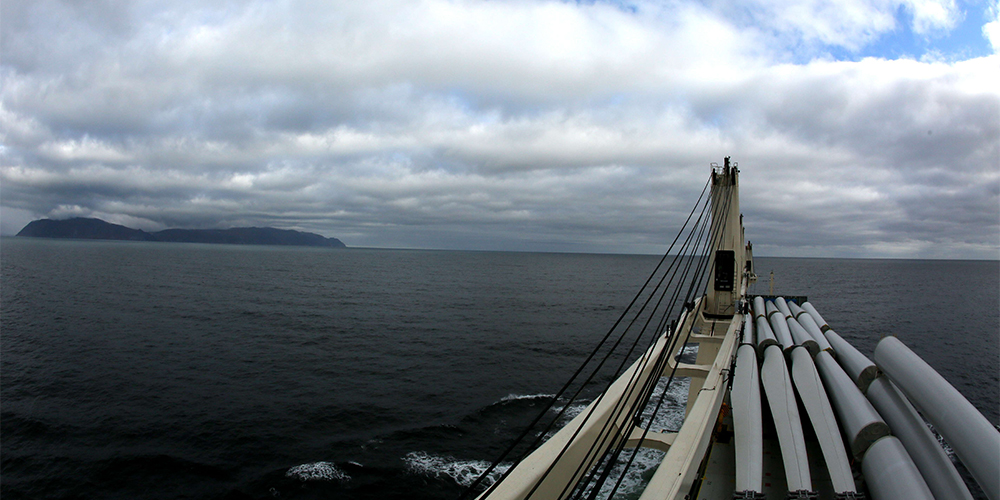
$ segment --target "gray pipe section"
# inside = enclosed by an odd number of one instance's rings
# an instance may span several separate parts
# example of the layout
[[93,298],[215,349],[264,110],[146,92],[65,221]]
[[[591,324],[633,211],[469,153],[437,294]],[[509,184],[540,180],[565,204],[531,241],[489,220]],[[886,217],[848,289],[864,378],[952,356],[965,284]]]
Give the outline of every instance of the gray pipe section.
[[771,411],[780,447],[789,491],[812,490],[809,466],[798,407],[781,348],[775,345],[767,347],[760,373],[762,383]]
[[777,308],[773,302],[769,301],[766,304],[767,317],[777,341],[782,347],[782,349],[790,349],[794,344],[786,322],[785,317]]
[[822,332],[824,332],[831,327],[827,323],[817,311],[811,303],[805,302],[802,306],[803,309],[808,312],[813,319],[820,328]]
[[890,427],[892,432],[901,442],[933,494],[937,500],[972,500],[972,495],[950,459],[914,408],[886,377],[878,377],[869,387],[867,394],[868,399]]
[[794,302],[786,302],[789,308],[792,316],[797,318],[800,314],[804,312],[804,311],[799,305]]
[[875,350],[874,357],[878,366],[936,429],[945,439],[991,500],[1000,500],[1000,432],[963,396],[931,367],[894,336],[881,339]]
[[805,331],[794,318],[789,317],[785,320],[795,345],[804,347],[809,351],[810,355],[815,356],[820,350],[818,344],[809,333]]
[[756,318],[758,350],[762,354],[769,345],[775,345],[780,347],[765,317],[761,315]]
[[893,436],[885,436],[870,446],[862,461],[862,471],[870,492],[875,500],[935,500],[917,468],[898,439]]
[[797,392],[811,422],[821,449],[835,492],[840,493],[856,491],[853,475],[834,412],[811,355],[803,346],[791,350],[792,376]]
[[838,416],[844,433],[854,456],[859,458],[863,456],[870,445],[880,438],[890,434],[889,428],[867,399],[861,393],[854,382],[840,367],[829,352],[821,351],[815,358],[816,365]]
[[789,306],[796,320],[814,339],[818,344],[820,350],[834,351],[831,346],[816,323],[808,312],[799,307],[793,301]]
[[820,350],[831,351],[832,354],[836,355],[836,353],[827,339],[818,326],[807,312],[803,311],[801,315],[796,318],[797,322],[808,332],[812,335],[819,345]]
[[777,297],[773,300],[778,310],[787,318],[793,316],[787,303],[783,297]]
[[745,491],[762,492],[762,480],[763,476],[762,463],[763,449],[761,400],[760,395],[760,382],[755,350],[753,346],[744,344],[738,350],[733,384],[730,395],[732,406],[736,460],[736,491]]
[[763,298],[757,295],[753,301],[754,320],[756,325],[756,338],[758,350],[758,358],[763,358],[763,353],[768,345],[777,345],[777,341],[770,327],[767,322],[765,314],[766,311]]
[[875,364],[868,358],[841,337],[832,329],[827,329],[825,335],[837,355],[837,360],[841,366],[854,381],[861,392],[867,391],[869,384],[878,376],[878,370]]
[[756,296],[753,301],[753,308],[755,317],[762,317],[766,316],[765,300],[760,296]]

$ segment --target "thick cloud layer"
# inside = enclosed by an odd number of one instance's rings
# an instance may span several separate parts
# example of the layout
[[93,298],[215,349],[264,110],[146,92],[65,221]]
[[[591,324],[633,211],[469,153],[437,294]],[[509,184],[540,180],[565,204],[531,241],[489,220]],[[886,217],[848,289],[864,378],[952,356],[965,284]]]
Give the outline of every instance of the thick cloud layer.
[[[98,2],[41,0],[2,2],[0,198],[3,234],[12,234],[32,218],[86,215],[145,229],[266,225],[319,232],[358,246],[579,251],[662,252],[708,178],[708,164],[730,154],[741,166],[748,234],[758,254],[787,255],[999,258],[1000,243],[1000,56],[950,57],[930,51],[922,58],[845,57],[900,29],[931,41],[952,31],[968,12],[945,0],[798,2],[673,1],[654,3],[436,0],[369,2]],[[981,31],[988,38],[997,25],[995,5]],[[996,37],[981,42],[996,51]]]

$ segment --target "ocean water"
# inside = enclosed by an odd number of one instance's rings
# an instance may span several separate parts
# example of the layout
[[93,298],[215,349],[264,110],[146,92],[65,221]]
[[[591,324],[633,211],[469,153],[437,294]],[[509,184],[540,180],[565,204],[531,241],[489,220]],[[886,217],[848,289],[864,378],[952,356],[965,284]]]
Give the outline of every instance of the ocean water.
[[[455,498],[545,404],[617,318],[658,260],[651,256],[257,247],[3,238],[0,244],[0,493],[5,498],[195,498]],[[984,262],[757,258],[758,293],[767,293],[767,273],[775,271],[777,293],[807,295],[836,331],[869,355],[881,335],[896,334],[966,395],[994,423],[1000,422],[1000,263]],[[681,407],[686,389],[680,385],[667,388],[668,406]],[[654,451],[640,460],[653,465],[659,457]],[[657,425],[677,425],[668,414]],[[566,418],[584,407],[577,402]]]

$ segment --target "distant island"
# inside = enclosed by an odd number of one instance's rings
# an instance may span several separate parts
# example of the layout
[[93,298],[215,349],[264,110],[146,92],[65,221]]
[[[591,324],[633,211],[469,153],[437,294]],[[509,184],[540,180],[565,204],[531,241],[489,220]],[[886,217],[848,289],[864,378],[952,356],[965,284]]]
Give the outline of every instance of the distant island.
[[171,229],[155,232],[149,232],[111,223],[95,218],[73,218],[62,220],[41,219],[33,221],[26,225],[16,236],[51,238],[168,242],[204,243],[246,245],[272,245],[347,248],[343,242],[335,238],[327,238],[314,233],[270,228],[247,227],[226,229]]

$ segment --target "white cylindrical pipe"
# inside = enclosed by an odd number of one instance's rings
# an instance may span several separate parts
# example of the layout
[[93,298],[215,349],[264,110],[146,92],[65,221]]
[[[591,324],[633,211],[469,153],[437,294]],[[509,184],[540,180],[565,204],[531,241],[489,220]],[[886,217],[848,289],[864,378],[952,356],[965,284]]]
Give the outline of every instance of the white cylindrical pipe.
[[789,491],[812,490],[808,460],[797,402],[781,348],[775,345],[766,348],[763,362],[760,373],[762,383],[770,408],[778,438]]
[[916,411],[906,399],[893,385],[887,377],[881,376],[871,383],[866,396],[890,427],[893,434],[900,440],[936,499],[972,500],[972,495],[957,471],[952,462]]
[[818,344],[820,350],[834,351],[831,346],[816,323],[808,312],[801,308],[792,301],[789,306],[796,320],[814,339]]
[[798,323],[808,332],[812,335],[819,345],[820,350],[830,351],[832,354],[837,355],[825,335],[820,330],[809,314],[803,311],[801,315],[796,318]]
[[743,344],[738,350],[733,384],[730,395],[732,411],[736,457],[736,491],[745,491],[762,492],[763,473],[762,466],[763,449],[761,400],[760,395],[760,382],[755,350],[752,345]]
[[790,310],[793,317],[798,317],[804,310],[796,303],[793,301],[791,302],[786,302]]
[[829,396],[838,416],[843,431],[854,456],[860,458],[871,444],[880,438],[889,434],[890,430],[870,403],[859,390],[854,382],[837,363],[827,351],[821,351],[815,358],[815,362]]
[[765,317],[762,315],[756,318],[756,327],[758,352],[762,355],[768,345],[779,345]]
[[793,341],[796,346],[801,346],[806,348],[813,357],[820,351],[818,344],[809,333],[805,331],[794,318],[788,317],[785,321],[791,334]]
[[854,381],[861,392],[867,391],[869,384],[875,379],[878,374],[878,370],[875,364],[863,354],[841,337],[832,329],[827,329],[825,335],[837,354],[837,360],[841,366]]
[[773,300],[778,310],[787,318],[793,316],[789,308],[787,303],[783,297],[777,297]]
[[759,296],[755,296],[753,300],[753,308],[755,317],[765,317],[766,313],[765,302],[763,298]]
[[794,344],[789,331],[785,317],[777,308],[773,302],[769,301],[765,305],[768,321],[771,326],[776,339],[783,349],[790,349]]
[[804,347],[798,347],[791,351],[792,377],[798,394],[808,415],[818,441],[832,482],[836,493],[855,492],[856,489],[849,461],[832,406],[829,400],[811,355]]
[[870,492],[875,500],[934,500],[934,497],[911,459],[898,439],[893,436],[886,436],[871,445],[862,460],[862,470]]
[[826,321],[816,310],[814,306],[810,302],[805,302],[802,306],[803,309],[808,312],[813,319],[820,328],[823,333],[830,327]]
[[874,357],[878,366],[945,439],[991,500],[1000,500],[1000,432],[958,391],[930,366],[895,337],[886,337],[880,341],[875,350]]

